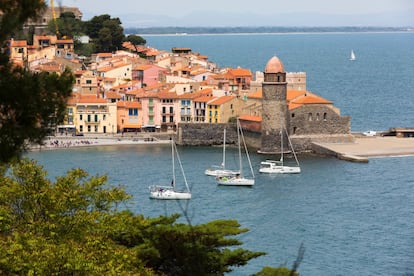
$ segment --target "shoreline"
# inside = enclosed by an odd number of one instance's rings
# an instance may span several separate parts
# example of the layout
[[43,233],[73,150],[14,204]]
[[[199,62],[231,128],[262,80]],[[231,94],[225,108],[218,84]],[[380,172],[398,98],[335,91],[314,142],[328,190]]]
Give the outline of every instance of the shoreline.
[[[355,137],[353,143],[314,143],[324,148],[331,152],[335,156],[341,159],[358,162],[367,162],[368,158],[395,157],[414,156],[414,138],[383,137],[379,136],[373,137]],[[157,138],[150,136],[106,136],[102,137],[96,136],[50,136],[45,140],[45,144],[41,146],[37,145],[28,147],[30,151],[53,150],[86,147],[112,146],[125,145],[142,145],[165,144],[169,144],[170,140],[171,134],[166,134],[164,139]]]
[[355,137],[354,142],[352,143],[314,143],[317,145],[326,149],[327,150],[332,152],[337,158],[348,161],[367,163],[369,158],[401,157],[414,156],[414,139],[412,138],[386,137],[377,136],[373,137]]
[[159,139],[152,137],[141,137],[143,136],[135,137],[129,136],[125,137],[109,136],[104,137],[72,136],[50,136],[45,140],[43,145],[32,145],[28,147],[28,151],[32,151],[53,150],[74,148],[107,146],[128,145],[169,144],[170,139]]

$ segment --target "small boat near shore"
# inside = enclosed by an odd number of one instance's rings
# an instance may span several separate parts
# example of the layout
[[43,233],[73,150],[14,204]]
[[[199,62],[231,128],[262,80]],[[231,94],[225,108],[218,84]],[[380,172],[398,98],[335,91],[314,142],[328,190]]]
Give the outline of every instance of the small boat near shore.
[[[173,177],[171,182],[171,186],[165,186],[155,185],[149,186],[150,194],[150,199],[171,200],[187,200],[191,199],[192,195],[187,182],[182,164],[174,141],[171,139],[171,144],[172,166],[172,171]],[[175,159],[177,158],[184,183],[185,187],[185,191],[178,191],[176,188],[176,184]]]
[[[251,163],[250,158],[248,151],[247,146],[245,142],[243,132],[238,118],[237,120],[238,145],[239,159],[239,166],[240,172],[237,174],[233,176],[218,176],[216,180],[217,180],[217,184],[221,185],[234,186],[252,186],[255,184],[254,173]],[[244,176],[243,171],[242,153],[241,149],[242,145],[241,145],[243,141],[244,150],[249,164],[249,165],[251,172],[252,178],[248,178]]]
[[261,173],[276,174],[291,174],[300,173],[301,171],[300,165],[293,147],[288,134],[286,128],[283,128],[286,134],[289,143],[289,147],[291,150],[293,154],[294,158],[296,162],[296,165],[289,165],[285,164],[284,155],[284,150],[282,130],[280,131],[281,145],[281,151],[280,160],[270,160],[262,161],[260,164],[259,172]]
[[205,170],[205,174],[211,176],[234,176],[241,173],[240,172],[240,171],[226,169],[226,130],[224,127],[223,136],[223,158],[221,166],[214,165],[209,168]]

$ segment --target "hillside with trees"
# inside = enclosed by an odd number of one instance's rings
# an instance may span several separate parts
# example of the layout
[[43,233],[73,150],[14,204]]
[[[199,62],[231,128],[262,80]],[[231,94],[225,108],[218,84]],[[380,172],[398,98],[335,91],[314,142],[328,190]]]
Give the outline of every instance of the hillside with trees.
[[[32,0],[4,1],[0,3],[0,40],[3,49],[0,53],[0,261],[0,275],[223,275],[265,254],[244,249],[237,235],[249,231],[234,220],[217,220],[194,226],[186,214],[186,207],[182,206],[183,214],[153,218],[147,218],[120,207],[131,198],[122,188],[108,185],[107,176],[90,176],[80,168],[72,170],[52,181],[48,177],[47,173],[37,162],[20,157],[26,149],[27,142],[40,143],[48,133],[50,126],[60,123],[74,80],[72,73],[68,70],[59,75],[55,73],[36,73],[10,63],[7,52],[7,43],[11,36],[17,32],[28,18],[35,18],[46,6],[44,1]],[[69,14],[60,19],[78,27],[60,29],[67,37],[84,31],[93,38],[94,50],[114,50],[124,38],[120,21],[106,15],[95,17],[83,28]],[[266,267],[255,275],[297,275],[296,270],[303,254],[303,249],[292,269]],[[181,216],[186,223],[178,221]],[[144,41],[138,40],[133,43],[140,43]]]

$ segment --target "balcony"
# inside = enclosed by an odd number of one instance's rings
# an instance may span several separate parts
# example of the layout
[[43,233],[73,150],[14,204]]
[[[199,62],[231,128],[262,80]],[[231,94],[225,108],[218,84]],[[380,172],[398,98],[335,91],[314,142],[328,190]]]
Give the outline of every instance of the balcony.
[[84,120],[84,123],[87,124],[91,125],[100,124],[100,120],[94,121],[96,120]]

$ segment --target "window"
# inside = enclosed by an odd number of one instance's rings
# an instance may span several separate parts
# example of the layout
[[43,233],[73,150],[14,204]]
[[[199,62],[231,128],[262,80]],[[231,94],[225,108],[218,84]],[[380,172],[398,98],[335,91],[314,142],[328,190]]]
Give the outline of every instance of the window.
[[106,114],[103,115],[103,119],[105,122],[106,118]]
[[319,121],[319,113],[316,113],[316,121]]
[[90,122],[91,122],[91,115],[89,113],[87,116],[87,121]]
[[174,113],[173,108],[174,107],[170,107],[170,114]]
[[323,120],[326,121],[327,119],[327,113],[324,113],[323,116]]
[[138,109],[136,108],[131,108],[127,110],[129,111],[128,112],[129,116],[138,116]]
[[92,84],[92,80],[88,79],[87,81],[86,79],[86,84]]
[[291,116],[293,119],[295,117],[295,113],[292,113]]
[[91,126],[89,124],[87,127],[87,131],[90,132],[91,132]]
[[98,126],[96,124],[94,127],[94,131],[97,132],[98,132]]
[[79,131],[82,132],[83,132],[83,125],[80,125],[79,127]]
[[96,113],[94,116],[95,122],[98,122],[98,115]]
[[298,127],[293,127],[293,134],[296,134],[297,128]]
[[308,120],[311,121],[312,121],[312,113],[309,113],[308,116]]
[[83,121],[81,120],[83,120],[83,115],[81,113],[79,116],[79,120]]

